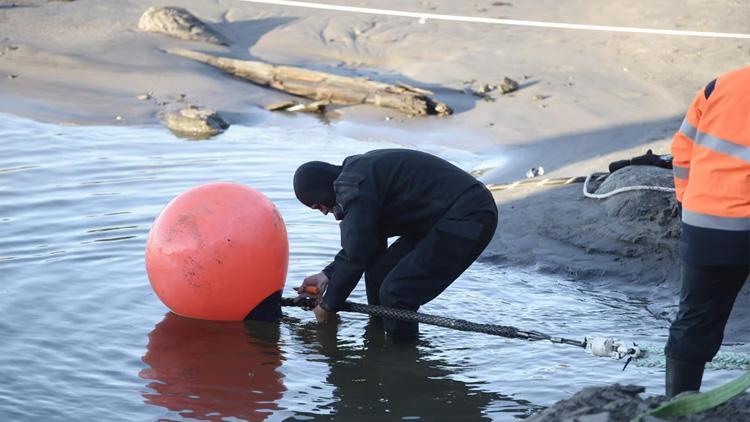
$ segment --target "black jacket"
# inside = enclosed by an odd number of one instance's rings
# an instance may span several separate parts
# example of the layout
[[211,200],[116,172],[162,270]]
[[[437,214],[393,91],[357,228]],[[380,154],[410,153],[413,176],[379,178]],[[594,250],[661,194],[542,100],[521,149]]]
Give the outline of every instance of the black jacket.
[[349,157],[344,160],[342,172],[334,182],[336,197],[335,214],[340,223],[342,249],[336,256],[334,262],[323,270],[330,280],[321,305],[330,312],[340,308],[374,258],[387,248],[387,238],[395,236],[418,238],[424,236],[459,197],[470,188],[484,185],[470,174],[442,159],[423,152],[399,149],[384,149]]

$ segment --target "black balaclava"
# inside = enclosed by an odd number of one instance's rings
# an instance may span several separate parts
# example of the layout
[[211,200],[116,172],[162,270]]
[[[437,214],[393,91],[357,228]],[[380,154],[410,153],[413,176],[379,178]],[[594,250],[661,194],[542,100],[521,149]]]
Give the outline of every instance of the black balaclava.
[[333,186],[333,182],[341,174],[342,167],[319,161],[312,161],[302,165],[296,170],[293,181],[295,194],[299,201],[309,207],[317,204],[326,206],[331,209],[335,206],[335,194]]

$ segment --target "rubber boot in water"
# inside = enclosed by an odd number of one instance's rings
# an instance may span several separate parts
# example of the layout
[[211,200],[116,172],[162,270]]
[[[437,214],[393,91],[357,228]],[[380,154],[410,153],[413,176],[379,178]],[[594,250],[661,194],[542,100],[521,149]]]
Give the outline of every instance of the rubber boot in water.
[[386,333],[389,338],[397,342],[413,342],[417,340],[419,331],[417,322],[409,322],[397,320],[390,318],[383,318],[383,321]]
[[700,389],[705,363],[681,361],[669,358],[666,359],[666,375],[665,379],[666,393],[667,398],[671,398],[685,391],[697,391]]

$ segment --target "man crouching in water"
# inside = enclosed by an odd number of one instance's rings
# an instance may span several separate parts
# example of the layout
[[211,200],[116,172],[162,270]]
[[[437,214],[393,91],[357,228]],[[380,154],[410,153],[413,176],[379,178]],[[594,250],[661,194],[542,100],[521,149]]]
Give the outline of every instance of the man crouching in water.
[[[332,314],[339,310],[364,273],[368,303],[413,311],[435,298],[466,270],[483,251],[493,236],[498,222],[497,207],[491,194],[483,184],[470,174],[442,159],[423,152],[401,149],[384,149],[346,158],[341,166],[318,161],[308,162],[299,167],[294,176],[295,196],[305,205],[326,215],[331,211],[340,223],[342,248],[332,263],[319,273],[305,278],[298,293],[315,286],[320,293],[314,312],[318,322],[326,322]],[[406,322],[384,318],[386,333],[395,338],[410,339],[418,336],[417,322]],[[388,247],[387,239],[396,236],[400,237]]]

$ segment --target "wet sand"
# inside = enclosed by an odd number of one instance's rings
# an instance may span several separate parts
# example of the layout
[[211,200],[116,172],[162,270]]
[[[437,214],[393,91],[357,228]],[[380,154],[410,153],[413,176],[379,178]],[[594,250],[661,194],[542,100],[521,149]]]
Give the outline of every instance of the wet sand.
[[[512,158],[513,163],[486,176],[496,182],[522,178],[526,168],[542,164],[552,174],[580,173],[596,167],[596,157],[671,136],[695,91],[719,73],[747,64],[750,54],[745,41],[578,31],[436,21],[421,23],[414,19],[273,6],[225,0],[215,2],[134,0],[114,3],[85,0],[54,2],[39,0],[4,0],[0,2],[0,54],[0,111],[58,123],[135,125],[158,122],[159,102],[174,102],[184,93],[188,101],[224,112],[234,123],[250,121],[260,106],[288,96],[229,77],[205,65],[162,53],[163,48],[183,47],[235,57],[298,66],[351,75],[363,75],[388,82],[403,82],[432,90],[457,111],[452,117],[417,119],[370,107],[347,107],[338,110],[344,120],[372,126],[408,130],[410,140],[397,131],[398,141],[416,145],[445,130],[457,133],[453,145],[474,150],[503,147]],[[363,1],[337,1],[342,4],[459,15],[660,28],[741,32],[750,13],[739,1],[715,0],[687,6],[680,2],[617,1],[591,8],[587,1],[496,2],[400,1],[388,0],[375,3]],[[183,6],[226,36],[232,42],[228,48],[137,31],[139,16],[151,5]],[[505,75],[522,83],[519,91],[487,101],[465,93],[468,83],[498,85]],[[140,102],[136,96],[152,91],[154,99]]]

